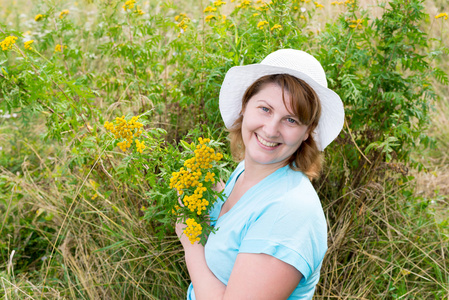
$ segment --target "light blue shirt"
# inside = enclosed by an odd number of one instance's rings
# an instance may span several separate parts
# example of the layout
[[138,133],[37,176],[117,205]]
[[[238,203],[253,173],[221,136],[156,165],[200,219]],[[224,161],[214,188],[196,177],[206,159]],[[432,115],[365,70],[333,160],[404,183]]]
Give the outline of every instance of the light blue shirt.
[[[315,190],[307,177],[301,172],[292,170],[288,165],[277,170],[265,178],[246,192],[232,208],[218,219],[223,202],[217,202],[210,212],[212,224],[219,229],[210,235],[205,246],[205,256],[208,267],[221,282],[227,285],[238,253],[262,253],[270,255],[293,266],[300,271],[303,277],[297,287],[288,299],[312,299],[316,285],[319,279],[321,264],[327,249],[327,230],[326,221],[321,204]],[[244,171],[244,162],[241,162],[228,180],[224,192],[227,198],[231,192],[239,175]],[[187,300],[196,300],[192,283],[187,291]]]

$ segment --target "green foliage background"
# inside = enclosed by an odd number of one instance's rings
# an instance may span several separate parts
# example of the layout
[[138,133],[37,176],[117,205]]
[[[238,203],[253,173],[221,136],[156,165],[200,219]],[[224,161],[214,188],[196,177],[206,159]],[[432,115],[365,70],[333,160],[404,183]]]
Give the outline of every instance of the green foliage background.
[[[11,35],[19,38],[11,50],[0,52],[0,285],[2,299],[53,298],[88,299],[182,299],[189,284],[179,245],[173,231],[175,194],[168,186],[169,177],[189,155],[182,146],[202,136],[211,138],[221,145],[224,156],[220,177],[226,179],[235,164],[230,156],[218,107],[219,88],[226,72],[232,66],[259,62],[267,54],[279,48],[301,48],[316,56],[327,72],[329,86],[341,96],[346,110],[345,126],[340,136],[326,151],[326,166],[320,179],[314,182],[322,201],[329,225],[329,250],[324,262],[315,298],[406,299],[444,299],[449,297],[448,220],[436,223],[429,205],[433,201],[415,193],[413,172],[427,171],[418,154],[440,145],[428,135],[432,106],[439,97],[437,86],[447,86],[447,20],[428,15],[420,0],[394,0],[376,3],[368,9],[355,1],[321,3],[301,0],[237,1],[214,6],[213,2],[137,1],[131,10],[123,10],[124,1],[41,1],[3,2],[0,18],[0,41]],[[103,124],[123,114],[128,118],[138,115],[146,130],[142,137],[147,147],[141,155],[134,146],[126,154],[118,149],[116,140],[103,128]],[[24,48],[25,40],[34,40],[31,51]],[[443,12],[449,8],[442,2],[436,4]],[[218,7],[216,11],[203,12],[207,6]],[[69,8],[69,14],[60,18],[60,11]],[[63,45],[63,51],[55,51],[56,45]],[[43,14],[40,21],[33,20],[37,14]],[[437,35],[431,28],[440,28]]]

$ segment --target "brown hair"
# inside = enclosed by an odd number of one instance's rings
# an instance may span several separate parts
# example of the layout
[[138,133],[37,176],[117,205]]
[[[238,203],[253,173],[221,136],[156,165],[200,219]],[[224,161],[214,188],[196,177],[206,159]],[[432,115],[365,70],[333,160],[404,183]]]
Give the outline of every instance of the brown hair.
[[282,96],[285,106],[286,102],[284,95],[285,90],[292,98],[292,108],[294,113],[302,124],[308,126],[309,137],[303,141],[298,149],[288,160],[289,167],[294,170],[303,172],[310,179],[314,179],[318,177],[321,169],[322,157],[312,134],[318,124],[321,113],[321,105],[318,97],[314,90],[304,81],[288,74],[277,74],[273,75],[267,75],[262,77],[257,80],[246,90],[242,99],[242,110],[238,118],[229,130],[229,135],[231,147],[231,151],[234,158],[239,161],[244,158],[245,147],[242,138],[241,128],[243,117],[242,113],[250,99],[268,84],[273,83],[282,88]]

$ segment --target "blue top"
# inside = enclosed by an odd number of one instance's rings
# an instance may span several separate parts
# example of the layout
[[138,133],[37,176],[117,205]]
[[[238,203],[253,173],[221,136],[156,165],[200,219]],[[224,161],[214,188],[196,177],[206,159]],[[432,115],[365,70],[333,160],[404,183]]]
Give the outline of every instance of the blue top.
[[[218,228],[217,232],[210,235],[205,246],[205,256],[208,267],[218,279],[226,285],[231,273],[238,253],[264,253],[275,257],[293,266],[300,271],[303,277],[297,287],[288,299],[312,299],[316,285],[318,281],[321,264],[327,249],[327,230],[326,221],[320,201],[309,179],[301,172],[292,170],[288,165],[277,170],[265,178],[246,192],[232,208],[218,219],[223,202],[217,202],[211,210],[210,215],[213,225]],[[226,197],[229,196],[239,175],[244,171],[244,162],[241,162],[228,180],[224,192]],[[192,283],[187,291],[187,300],[196,300]]]

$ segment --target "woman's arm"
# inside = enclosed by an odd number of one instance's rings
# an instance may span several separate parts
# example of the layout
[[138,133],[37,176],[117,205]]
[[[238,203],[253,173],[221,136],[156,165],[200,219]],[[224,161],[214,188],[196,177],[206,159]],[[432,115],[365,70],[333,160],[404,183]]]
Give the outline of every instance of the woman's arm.
[[208,267],[205,260],[204,247],[200,244],[196,243],[192,245],[186,236],[182,234],[183,229],[185,225],[178,223],[176,229],[178,235],[184,248],[187,267],[194,288],[196,299],[201,300],[230,299],[234,300],[243,299],[255,299],[266,300],[287,299],[296,287],[302,277],[301,273],[294,267],[278,259],[266,254],[256,254],[242,253],[238,254],[227,286],[217,279]]

